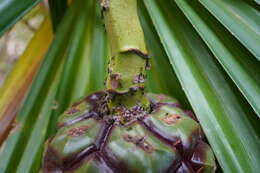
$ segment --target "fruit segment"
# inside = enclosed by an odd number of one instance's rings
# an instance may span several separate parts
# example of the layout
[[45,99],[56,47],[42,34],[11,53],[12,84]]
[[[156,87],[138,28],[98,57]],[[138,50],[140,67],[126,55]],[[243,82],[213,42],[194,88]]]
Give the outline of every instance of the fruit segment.
[[90,95],[84,99],[74,104],[67,110],[63,113],[59,119],[59,129],[56,135],[48,140],[44,155],[42,172],[48,173],[53,172],[61,172],[92,173],[121,173],[119,172],[140,173],[146,172],[153,173],[184,172],[192,173],[197,172],[213,173],[216,169],[214,156],[209,146],[203,142],[203,134],[198,123],[182,110],[177,100],[168,96],[152,94],[147,94],[152,109],[148,112],[143,112],[139,115],[130,112],[132,123],[117,122],[117,118],[107,110],[108,104],[113,97],[113,93],[106,91],[102,91]]

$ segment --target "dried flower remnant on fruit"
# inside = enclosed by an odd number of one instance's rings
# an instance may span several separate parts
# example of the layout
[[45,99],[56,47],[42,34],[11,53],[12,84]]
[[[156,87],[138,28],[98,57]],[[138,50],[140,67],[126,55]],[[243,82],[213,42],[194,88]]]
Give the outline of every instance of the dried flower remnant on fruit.
[[163,121],[163,122],[170,125],[170,124],[174,124],[181,119],[181,116],[177,114],[170,114],[172,115],[168,115],[165,117],[160,119]]
[[126,142],[129,142],[134,144],[138,147],[145,151],[146,152],[150,153],[154,151],[154,149],[151,144],[150,144],[146,141],[144,136],[138,136],[124,135],[123,138]]
[[113,117],[114,121],[119,124],[127,126],[128,125],[134,122],[138,119],[144,117],[148,112],[142,107],[138,105],[130,108],[127,108],[123,106],[118,106],[113,108],[112,111],[116,114]]
[[76,137],[80,136],[86,133],[86,132],[89,128],[90,127],[84,125],[82,126],[69,129],[67,133],[69,136]]
[[73,114],[79,111],[78,107],[76,106],[72,106],[72,107],[64,113],[69,114]]

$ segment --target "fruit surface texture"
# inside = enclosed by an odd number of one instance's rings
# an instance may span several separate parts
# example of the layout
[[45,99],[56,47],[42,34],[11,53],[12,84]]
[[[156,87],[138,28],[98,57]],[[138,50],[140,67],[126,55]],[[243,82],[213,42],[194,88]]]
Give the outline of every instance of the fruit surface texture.
[[46,173],[57,172],[96,173],[166,173],[210,173],[214,172],[216,167],[213,153],[210,148],[203,140],[203,133],[192,112],[183,110],[176,99],[160,94],[145,94],[150,103],[150,108],[145,110],[137,106],[127,109],[119,106],[116,115],[112,115],[108,105],[115,95],[107,91],[101,91],[92,94],[80,101],[75,103],[60,116],[58,123],[58,130],[57,134],[46,142],[46,147],[44,155],[42,172]]

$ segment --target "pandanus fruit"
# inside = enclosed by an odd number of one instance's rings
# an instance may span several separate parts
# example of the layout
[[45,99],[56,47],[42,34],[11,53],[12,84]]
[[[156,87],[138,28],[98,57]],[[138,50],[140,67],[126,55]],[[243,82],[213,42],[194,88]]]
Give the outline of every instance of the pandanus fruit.
[[213,153],[208,144],[204,142],[204,136],[202,130],[193,113],[182,109],[180,103],[174,98],[160,94],[144,93],[145,72],[149,67],[149,58],[145,46],[143,33],[138,18],[136,0],[103,0],[101,3],[107,33],[111,49],[111,57],[108,69],[108,76],[106,82],[106,90],[93,93],[81,100],[75,103],[60,116],[57,124],[58,130],[55,136],[50,138],[46,143],[41,171],[45,173],[61,173],[65,172],[86,173],[211,173],[215,172],[216,166]]

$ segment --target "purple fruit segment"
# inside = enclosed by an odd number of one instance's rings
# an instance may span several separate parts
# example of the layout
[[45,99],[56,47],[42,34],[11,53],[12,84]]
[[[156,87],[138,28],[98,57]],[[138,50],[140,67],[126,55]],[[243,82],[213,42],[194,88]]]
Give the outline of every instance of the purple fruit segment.
[[170,145],[176,146],[176,145],[180,143],[180,139],[176,136],[173,134],[167,132],[166,134],[165,131],[163,131],[154,124],[150,117],[146,117],[141,120],[140,119],[140,124],[142,124],[144,128],[146,128],[151,134],[156,136],[156,137],[160,139],[164,142]]
[[191,165],[187,162],[182,162],[181,165],[176,172],[177,173],[195,173],[195,172]]
[[98,134],[101,127],[101,123],[93,119],[88,119],[66,127],[61,128],[57,133],[57,135],[50,141],[50,145],[57,151],[57,153],[63,157],[61,158],[66,158],[77,153],[81,151],[88,146],[94,143],[95,139]]
[[212,151],[209,146],[209,145],[202,141],[199,141],[197,145],[194,150],[192,155],[190,161],[194,168],[198,170],[199,173],[210,172],[215,172],[216,168],[216,165],[213,152]]
[[102,119],[104,116],[108,114],[108,107],[107,102],[108,102],[110,98],[109,93],[108,93],[104,91],[100,91],[92,94],[83,99],[80,100],[76,102],[70,107],[59,117],[58,122],[58,127],[69,126],[81,121],[87,119],[91,117],[94,117],[98,119]]
[[180,103],[175,99],[171,97],[161,94],[157,94],[150,93],[146,94],[148,98],[153,105],[157,105],[160,106],[158,105],[168,104],[173,106],[174,107],[180,107]]
[[84,119],[86,119],[86,117],[91,117],[91,114],[89,110],[90,109],[90,105],[86,102],[84,100],[80,102],[77,103],[79,104],[75,104],[69,108],[59,117],[58,122],[58,128],[65,127],[63,126],[68,126],[76,123]]
[[93,153],[98,151],[97,147],[95,145],[91,144],[92,145],[89,145],[83,150],[78,153],[67,158],[66,158],[63,162],[62,168],[64,172],[67,171],[69,171],[77,169],[79,166],[83,164],[82,162],[87,159],[90,159],[88,158],[89,156],[90,158]]
[[122,127],[118,127],[114,129],[106,146],[106,153],[110,153],[111,158],[115,158],[114,163],[117,163],[117,165],[124,165],[128,168],[133,172],[137,173],[148,172],[163,172],[167,170],[171,164],[171,163],[177,161],[175,160],[180,160],[180,156],[178,154],[175,149],[167,145],[154,136],[151,135],[144,130],[142,126],[136,123],[126,128]]
[[42,171],[40,171],[45,173],[53,172],[62,173],[61,164],[62,166],[62,158],[57,152],[55,149],[54,150],[50,144],[49,146],[50,138],[46,143],[46,150],[44,152],[44,156],[43,160]]
[[119,123],[113,114],[109,115],[108,104],[111,98],[113,98],[113,93],[106,91],[92,94],[79,102],[72,105],[59,119],[60,128],[55,136],[47,141],[44,155],[42,172],[47,173],[58,172],[69,173],[142,173],[146,172],[153,173],[214,173],[216,168],[214,156],[209,146],[203,142],[203,135],[199,124],[184,111],[180,107],[178,101],[170,97],[161,95],[152,94],[148,94],[152,109],[150,113],[140,110],[142,112],[128,111],[128,115],[132,122]]
[[170,105],[162,105],[152,112],[150,116],[147,117],[142,120],[143,124],[151,133],[156,135],[160,137],[165,141],[169,143],[173,146],[185,152],[189,152],[193,149],[197,142],[197,140],[201,139],[201,129],[198,123],[187,115],[180,108],[174,107]]
[[98,150],[102,150],[106,144],[109,137],[112,132],[113,124],[110,122],[107,122],[103,123],[103,124],[99,132],[99,133],[96,138],[95,143],[98,149]]

